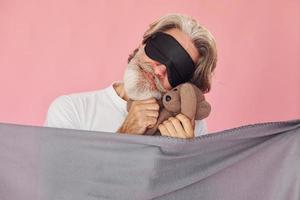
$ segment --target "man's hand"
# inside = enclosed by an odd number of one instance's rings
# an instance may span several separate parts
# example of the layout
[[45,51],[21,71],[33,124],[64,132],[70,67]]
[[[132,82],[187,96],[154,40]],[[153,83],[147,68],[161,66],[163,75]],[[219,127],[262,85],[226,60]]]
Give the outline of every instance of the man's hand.
[[122,133],[143,134],[146,130],[148,127],[152,127],[156,124],[158,116],[159,116],[159,105],[156,100],[155,98],[151,98],[151,99],[139,101],[133,101],[127,116],[122,125],[117,132]]
[[177,117],[171,117],[158,126],[158,128],[162,136],[167,136],[181,138],[186,138],[184,139],[190,138],[194,138],[194,132],[195,122],[194,120],[190,120],[189,118],[182,114],[179,114],[175,116]]

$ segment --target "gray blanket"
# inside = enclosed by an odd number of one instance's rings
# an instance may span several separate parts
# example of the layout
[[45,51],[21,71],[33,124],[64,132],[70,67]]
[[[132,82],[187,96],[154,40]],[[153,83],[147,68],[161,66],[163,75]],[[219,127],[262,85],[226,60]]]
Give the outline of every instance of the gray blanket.
[[135,200],[151,199],[178,200],[200,200],[300,200],[300,119],[292,121],[267,123],[245,126],[199,137],[191,140],[178,139],[158,136],[142,136],[86,131],[5,124],[0,124],[0,200],[94,200],[98,199]]

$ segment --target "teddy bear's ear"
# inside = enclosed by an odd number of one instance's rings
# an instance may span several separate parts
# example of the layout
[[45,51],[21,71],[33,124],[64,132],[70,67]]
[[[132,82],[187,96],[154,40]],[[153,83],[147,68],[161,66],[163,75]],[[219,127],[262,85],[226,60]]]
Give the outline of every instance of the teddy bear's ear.
[[180,89],[181,113],[188,117],[192,120],[196,119],[195,118],[196,111],[197,107],[197,96],[193,87],[190,83],[183,83]]

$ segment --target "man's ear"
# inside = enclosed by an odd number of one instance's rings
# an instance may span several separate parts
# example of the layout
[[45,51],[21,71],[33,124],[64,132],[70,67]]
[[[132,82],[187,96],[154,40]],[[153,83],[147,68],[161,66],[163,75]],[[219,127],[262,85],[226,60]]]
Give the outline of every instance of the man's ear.
[[188,117],[190,118],[188,119],[194,120],[195,118],[196,111],[197,107],[197,97],[194,89],[192,85],[188,83],[184,83],[180,88],[180,93],[181,109],[181,113]]

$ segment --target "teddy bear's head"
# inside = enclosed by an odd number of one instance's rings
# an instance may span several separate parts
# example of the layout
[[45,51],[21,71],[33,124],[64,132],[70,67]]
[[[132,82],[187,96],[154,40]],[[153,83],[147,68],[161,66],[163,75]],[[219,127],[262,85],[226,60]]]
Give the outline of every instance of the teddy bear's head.
[[179,86],[177,86],[163,95],[162,99],[162,103],[165,109],[172,112],[180,112],[181,108],[181,105],[179,91],[178,92]]
[[204,118],[208,116],[210,112],[210,106],[208,102],[205,99],[203,92],[197,87],[193,84],[189,83],[185,83],[179,85],[171,90],[168,91],[163,95],[162,100],[163,108],[174,115],[181,113],[185,115],[191,119],[197,119],[199,120]]

